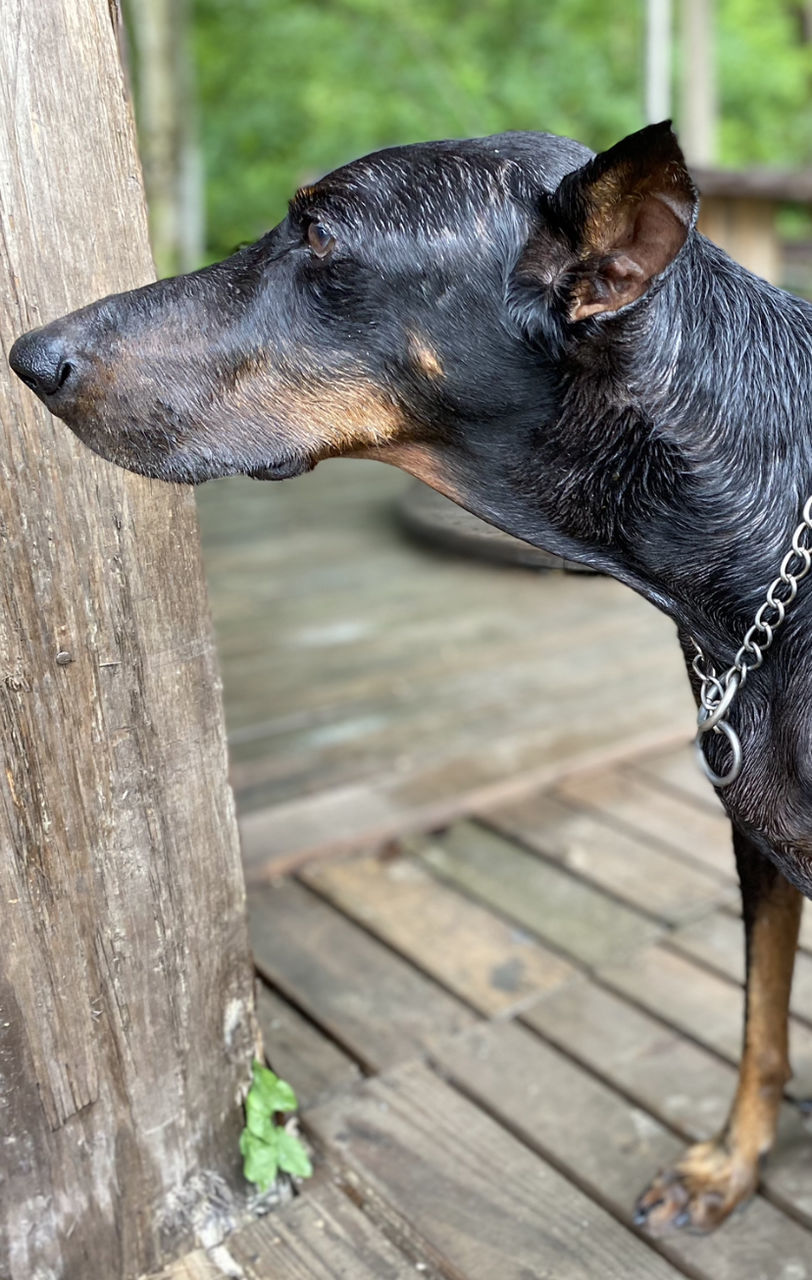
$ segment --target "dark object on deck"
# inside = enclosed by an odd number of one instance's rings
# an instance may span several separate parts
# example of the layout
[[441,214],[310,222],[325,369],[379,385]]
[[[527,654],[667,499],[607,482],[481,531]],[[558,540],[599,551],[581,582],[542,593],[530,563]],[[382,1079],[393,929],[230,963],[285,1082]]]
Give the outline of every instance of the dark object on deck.
[[505,564],[545,570],[558,570],[590,574],[595,573],[589,567],[537,548],[481,520],[421,482],[415,482],[402,496],[397,507],[398,516],[406,530],[422,542],[441,547],[453,553]]

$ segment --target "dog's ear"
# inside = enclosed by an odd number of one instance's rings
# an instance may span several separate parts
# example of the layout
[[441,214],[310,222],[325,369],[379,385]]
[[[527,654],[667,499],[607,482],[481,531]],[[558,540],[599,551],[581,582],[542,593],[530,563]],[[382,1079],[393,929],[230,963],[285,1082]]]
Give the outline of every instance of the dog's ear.
[[697,219],[698,195],[669,122],[646,127],[598,155],[581,168],[565,176],[544,207],[544,224],[528,245],[518,270],[524,285],[533,277],[562,304],[570,321],[617,310],[640,297],[675,258]]

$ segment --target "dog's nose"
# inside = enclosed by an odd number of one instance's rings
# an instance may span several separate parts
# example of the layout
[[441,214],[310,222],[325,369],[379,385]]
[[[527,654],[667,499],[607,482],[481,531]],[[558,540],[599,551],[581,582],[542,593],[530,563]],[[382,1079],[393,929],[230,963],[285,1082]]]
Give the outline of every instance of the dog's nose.
[[9,362],[12,369],[36,394],[46,401],[56,395],[70,379],[75,370],[75,365],[72,361],[63,336],[46,328],[30,332],[22,336],[13,344],[9,356]]

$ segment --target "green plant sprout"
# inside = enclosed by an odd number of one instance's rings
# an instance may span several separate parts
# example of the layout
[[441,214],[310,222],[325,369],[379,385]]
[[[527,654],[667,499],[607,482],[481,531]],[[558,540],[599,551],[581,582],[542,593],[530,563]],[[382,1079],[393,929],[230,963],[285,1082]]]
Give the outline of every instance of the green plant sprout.
[[312,1175],[312,1167],[302,1142],[275,1119],[277,1113],[291,1112],[297,1108],[297,1098],[291,1086],[257,1060],[252,1063],[253,1081],[245,1100],[246,1125],[241,1134],[239,1144],[243,1159],[243,1172],[246,1180],[256,1185],[260,1193],[268,1192],[280,1170],[304,1179]]

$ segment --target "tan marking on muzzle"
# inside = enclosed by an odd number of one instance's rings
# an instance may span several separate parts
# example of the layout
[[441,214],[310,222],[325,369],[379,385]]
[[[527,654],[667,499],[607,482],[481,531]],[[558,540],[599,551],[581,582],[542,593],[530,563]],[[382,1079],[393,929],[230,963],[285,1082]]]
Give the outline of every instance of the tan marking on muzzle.
[[221,400],[222,409],[233,419],[256,422],[265,416],[272,432],[281,432],[292,445],[302,448],[316,458],[356,452],[361,449],[383,447],[394,441],[408,438],[410,431],[409,420],[382,388],[364,378],[338,377],[323,381],[295,374],[287,377],[284,371],[265,368],[245,376],[245,369],[237,386]]

